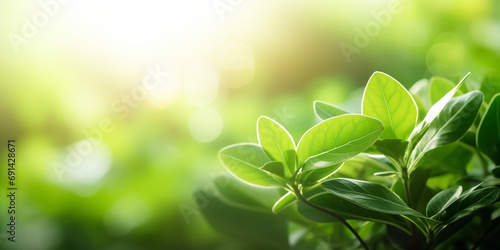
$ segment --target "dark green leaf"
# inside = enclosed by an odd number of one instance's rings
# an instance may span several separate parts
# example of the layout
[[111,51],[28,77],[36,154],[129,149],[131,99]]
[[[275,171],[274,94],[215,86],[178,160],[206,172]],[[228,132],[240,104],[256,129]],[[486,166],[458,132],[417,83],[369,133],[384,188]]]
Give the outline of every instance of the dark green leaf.
[[427,216],[431,217],[439,213],[445,209],[455,201],[458,199],[462,192],[462,188],[461,186],[457,186],[442,191],[437,194],[431,199],[427,205],[426,212]]
[[484,94],[485,98],[485,102],[489,103],[493,98],[496,94],[500,93],[500,74],[496,72],[492,73],[487,74],[481,83],[481,85],[480,89]]
[[406,141],[402,141],[398,139],[392,139],[390,140],[379,140],[375,142],[374,146],[379,152],[383,154],[387,157],[400,164],[402,164],[408,142]]
[[449,144],[460,139],[467,131],[474,121],[474,120],[481,105],[483,96],[481,92],[477,91],[474,91],[454,98],[449,101],[438,115],[436,119],[434,119],[427,129],[411,154],[411,163],[409,170],[410,172],[414,168],[425,154],[431,150],[441,146]]
[[478,149],[492,160],[496,165],[500,165],[500,94],[496,94],[493,98],[479,126],[476,139]]
[[471,192],[466,192],[457,200],[450,205],[444,210],[438,214],[439,220],[447,223],[451,223],[464,217],[472,214],[476,212],[480,209],[490,205],[495,202],[498,197],[500,193],[499,189],[495,187],[486,188],[475,190]]
[[430,108],[422,122],[419,123],[412,132],[408,140],[409,144],[408,150],[413,150],[414,147],[422,137],[425,132],[429,126],[434,120],[441,112],[446,105],[453,97],[457,92],[464,82],[470,73],[468,73],[458,84]]
[[[323,191],[312,196],[309,196],[308,200],[313,203],[329,210],[348,220],[351,219],[372,221],[392,225],[399,228],[409,234],[410,234],[409,227],[409,223],[399,216],[385,213],[381,213],[371,210],[362,207],[343,199],[338,198],[338,197]],[[303,202],[298,202],[298,211],[305,217],[314,221],[326,223],[338,221],[331,215],[311,207]]]
[[403,215],[416,216],[414,217],[426,218],[425,216],[407,206],[405,202],[390,189],[383,185],[376,183],[344,178],[337,178],[335,179],[329,180],[322,183],[322,187],[328,192],[362,207],[366,209],[388,214]]

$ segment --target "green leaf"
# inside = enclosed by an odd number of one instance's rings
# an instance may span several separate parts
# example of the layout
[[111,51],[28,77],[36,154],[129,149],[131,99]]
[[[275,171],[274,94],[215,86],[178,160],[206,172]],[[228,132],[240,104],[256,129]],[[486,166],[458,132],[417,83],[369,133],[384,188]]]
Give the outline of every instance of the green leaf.
[[276,161],[272,161],[267,163],[260,169],[268,172],[271,174],[275,175],[276,178],[284,179],[282,180],[285,181],[284,178],[284,167],[282,162]]
[[492,171],[492,173],[495,177],[500,178],[500,166],[495,167]]
[[431,217],[439,213],[445,209],[458,199],[462,192],[462,188],[461,186],[457,186],[442,191],[437,194],[431,199],[427,205],[426,212],[427,216]]
[[298,174],[297,179],[298,183],[302,185],[303,186],[312,186],[324,180],[333,174],[341,168],[344,163],[340,163],[335,165],[327,167],[321,168],[316,168],[308,169],[303,171]]
[[343,162],[362,152],[372,145],[377,139],[383,129],[381,122],[373,118],[362,115],[351,114],[334,117],[326,120],[309,129],[302,137],[298,144],[297,151],[298,160],[303,172],[309,170],[330,167]]
[[227,169],[227,170],[240,179],[248,183],[260,186],[269,187],[280,187],[282,184],[265,172],[260,169],[263,166],[270,160],[259,145],[250,143],[242,143],[228,146],[220,150],[219,154],[219,158],[222,163]]
[[381,139],[399,139],[406,140],[416,125],[418,117],[418,112],[416,103],[411,95],[400,83],[390,76],[381,72],[375,72],[370,78],[365,89],[362,104],[362,114],[364,114],[378,119],[383,123],[385,128],[381,135]]
[[[339,199],[338,197],[324,191],[309,196],[306,194],[308,200],[313,203],[329,210],[337,214],[347,220],[351,219],[372,221],[392,225],[399,228],[409,234],[410,234],[409,223],[403,219],[398,215],[393,215],[385,213],[381,213],[371,210],[362,207],[343,199]],[[337,221],[334,217],[329,214],[323,212],[311,207],[303,202],[298,202],[298,210],[302,215],[311,220],[318,222],[328,223]]]
[[[455,84],[451,81],[445,78],[439,77],[432,77],[430,80],[429,94],[430,98],[432,104],[435,104],[437,102],[450,91],[455,87]],[[459,89],[458,88],[456,93],[460,95],[464,93]]]
[[331,104],[321,101],[316,100],[313,104],[315,114],[322,120],[324,120],[337,116],[345,114],[347,114],[350,112],[343,110],[343,109]]
[[491,159],[496,165],[500,165],[500,92],[493,97],[491,102],[487,110],[480,123],[476,137],[477,146],[480,151]]
[[413,151],[411,157],[412,161],[408,171],[410,171],[415,167],[426,152],[441,146],[449,144],[460,139],[467,131],[474,121],[482,102],[483,96],[481,92],[477,91],[473,91],[454,98],[449,101],[438,115],[436,119],[433,120]]
[[409,91],[412,95],[418,107],[419,111],[419,120],[421,120],[425,114],[426,110],[428,110],[431,106],[428,93],[429,91],[429,82],[427,79],[423,79],[413,84],[413,85],[409,90]]
[[409,142],[409,146],[406,150],[413,150],[415,145],[421,138],[429,126],[432,121],[438,116],[446,105],[453,97],[469,75],[469,72],[458,84],[430,108],[422,122],[419,123],[413,130],[408,140]]
[[378,151],[394,161],[399,163],[400,165],[403,164],[403,161],[405,153],[406,148],[408,144],[408,142],[406,141],[402,141],[398,139],[391,139],[387,140],[379,140],[375,142],[374,146],[377,150]]
[[366,209],[388,214],[403,215],[413,216],[422,218],[426,218],[425,216],[407,206],[405,202],[391,190],[385,186],[377,183],[343,178],[338,178],[329,180],[322,183],[322,186],[326,191]]
[[476,213],[480,209],[490,205],[497,200],[500,193],[499,189],[495,187],[490,187],[486,188],[480,189],[465,193],[457,200],[450,205],[444,210],[439,214],[440,220],[448,224],[458,220],[466,216]]
[[288,193],[284,195],[276,202],[272,208],[273,213],[278,213],[280,212],[291,205],[298,200],[296,199],[295,195],[291,192],[288,192]]
[[500,93],[500,74],[496,72],[492,73],[487,74],[481,83],[481,87],[480,88],[481,92],[483,92],[485,97],[485,101],[489,103],[497,93]]
[[295,145],[293,139],[286,129],[279,124],[275,121],[265,116],[261,116],[257,122],[257,130],[259,143],[264,151],[268,155],[271,160],[275,161],[279,161],[284,163],[286,167],[285,172],[287,176],[291,176],[291,174],[295,172],[295,162],[296,158],[295,153]]

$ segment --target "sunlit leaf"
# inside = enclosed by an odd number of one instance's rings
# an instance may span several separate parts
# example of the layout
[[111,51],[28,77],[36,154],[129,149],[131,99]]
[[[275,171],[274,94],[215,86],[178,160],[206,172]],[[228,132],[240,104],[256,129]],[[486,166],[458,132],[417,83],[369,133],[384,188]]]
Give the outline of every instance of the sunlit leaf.
[[222,163],[227,169],[230,172],[240,179],[251,184],[268,187],[277,187],[282,185],[276,180],[268,174],[260,169],[263,166],[270,160],[258,144],[242,143],[228,146],[220,150],[219,154],[219,158]]
[[336,165],[345,161],[364,151],[376,141],[383,129],[381,122],[373,118],[362,115],[351,114],[334,117],[324,121],[318,124],[306,132],[302,137],[298,145],[297,152],[299,164],[303,164],[302,171],[308,171],[314,169],[330,167]]
[[406,140],[414,128],[417,122],[418,116],[417,106],[411,95],[400,83],[390,76],[381,72],[375,72],[370,78],[364,92],[362,107],[362,113],[369,116],[379,119],[383,123],[385,128],[381,135],[381,139],[397,139]]
[[291,176],[295,170],[295,162],[296,158],[295,153],[295,145],[293,140],[290,134],[279,124],[275,121],[267,117],[261,116],[257,122],[257,127],[258,139],[260,144],[262,148],[272,161],[277,161],[285,163],[287,176]]
[[284,195],[276,202],[272,208],[273,213],[278,213],[280,212],[297,201],[296,197],[295,196],[292,192],[289,192]]
[[344,163],[340,163],[335,165],[327,167],[321,168],[316,168],[306,169],[300,173],[299,173],[297,177],[298,183],[304,186],[311,186],[317,184],[317,183],[322,181],[330,176],[340,169]]
[[486,112],[483,117],[478,129],[476,140],[478,149],[492,160],[496,165],[500,165],[500,94],[496,94],[493,98]]
[[341,108],[331,104],[321,101],[315,101],[313,104],[315,113],[320,119],[324,120],[337,116],[345,114],[348,114],[349,112],[344,110]]

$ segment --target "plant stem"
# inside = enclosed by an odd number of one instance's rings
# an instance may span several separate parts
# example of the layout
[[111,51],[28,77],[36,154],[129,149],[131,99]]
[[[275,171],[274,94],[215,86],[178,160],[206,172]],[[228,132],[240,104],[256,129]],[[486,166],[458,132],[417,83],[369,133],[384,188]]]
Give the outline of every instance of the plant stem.
[[329,210],[315,204],[307,200],[302,194],[302,192],[296,189],[296,192],[298,199],[302,201],[308,205],[318,210],[328,214],[334,217],[346,226],[358,240],[365,250],[369,250],[368,246],[366,244],[353,227],[344,219],[332,211]]
[[[408,171],[406,166],[402,166],[401,169],[402,173],[401,174],[402,181],[404,188],[406,198],[408,206],[413,209],[413,205],[410,191],[409,176]],[[418,245],[417,232],[415,225],[412,222],[411,226],[411,230],[412,244],[414,248]]]
[[409,176],[406,167],[402,167],[402,180],[404,188],[405,194],[407,201],[408,206],[411,208],[413,208],[412,201],[410,193],[409,182]]

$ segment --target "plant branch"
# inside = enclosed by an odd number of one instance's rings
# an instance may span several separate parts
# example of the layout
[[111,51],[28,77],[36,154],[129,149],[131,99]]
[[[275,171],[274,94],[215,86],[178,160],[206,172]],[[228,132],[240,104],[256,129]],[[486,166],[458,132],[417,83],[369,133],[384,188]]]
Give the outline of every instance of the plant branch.
[[368,246],[366,244],[360,236],[352,226],[344,219],[332,211],[329,210],[313,203],[307,200],[302,194],[302,192],[297,189],[296,188],[296,192],[298,199],[310,206],[318,210],[328,214],[334,217],[347,227],[358,240],[364,248],[365,250],[369,250]]

